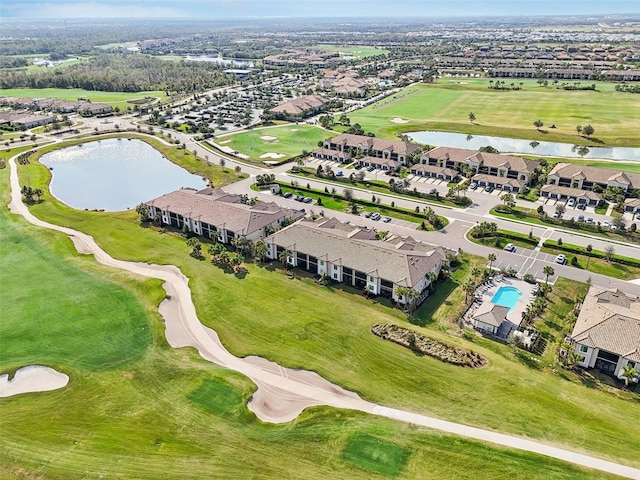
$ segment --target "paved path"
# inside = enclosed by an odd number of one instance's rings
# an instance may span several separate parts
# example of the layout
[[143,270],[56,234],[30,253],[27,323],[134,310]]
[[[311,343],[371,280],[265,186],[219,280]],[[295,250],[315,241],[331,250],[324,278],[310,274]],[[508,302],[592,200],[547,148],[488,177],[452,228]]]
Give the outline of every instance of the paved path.
[[297,417],[304,408],[315,405],[326,405],[338,408],[357,410],[422,426],[465,437],[544,455],[582,466],[640,480],[640,470],[523,438],[445,421],[435,418],[376,405],[362,399],[357,395],[329,382],[313,372],[285,368],[271,361],[257,357],[237,358],[224,348],[215,331],[206,327],[199,321],[188,284],[189,280],[176,266],[129,262],[115,259],[100,248],[91,236],[75,230],[45,222],[33,216],[21,199],[15,156],[9,160],[10,172],[11,201],[9,207],[13,213],[21,215],[29,222],[37,226],[68,234],[77,250],[83,254],[92,254],[99,263],[147,277],[163,280],[167,298],[161,303],[159,311],[165,321],[167,342],[174,348],[194,346],[203,358],[227,368],[243,373],[256,383],[258,389],[249,402],[248,407],[263,421],[278,423],[290,421]]

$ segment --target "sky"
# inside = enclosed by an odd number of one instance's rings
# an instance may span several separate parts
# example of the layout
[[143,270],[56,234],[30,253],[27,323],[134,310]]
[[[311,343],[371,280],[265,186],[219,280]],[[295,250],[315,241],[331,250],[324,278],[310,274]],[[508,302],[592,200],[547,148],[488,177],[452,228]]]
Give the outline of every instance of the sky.
[[412,0],[91,0],[0,0],[0,18],[173,18],[241,18],[276,17],[442,17],[558,15],[619,14],[623,13],[640,14],[640,0]]

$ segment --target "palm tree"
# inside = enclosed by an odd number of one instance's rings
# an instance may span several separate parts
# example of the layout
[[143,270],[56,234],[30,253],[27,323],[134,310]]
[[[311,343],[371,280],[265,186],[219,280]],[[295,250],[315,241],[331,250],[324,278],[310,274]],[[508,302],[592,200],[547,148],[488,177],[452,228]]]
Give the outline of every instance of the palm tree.
[[476,117],[473,111],[470,111],[468,117],[470,122],[473,123],[476,119]]
[[482,273],[481,269],[477,267],[473,267],[472,271],[471,269],[471,274],[473,278],[474,282],[477,282],[477,279]]
[[279,261],[284,264],[286,272],[287,270],[288,272],[289,261],[288,263],[288,258],[292,256],[292,252],[290,250],[286,249],[282,251],[278,257]]
[[588,257],[588,261],[586,267],[587,271],[589,267],[589,266],[591,251],[592,253],[593,248],[591,244],[588,244],[585,249],[587,253]]
[[624,378],[625,382],[625,387],[629,388],[628,387],[629,385],[634,379],[637,376],[638,372],[635,368],[635,367],[630,364],[632,363],[627,363],[621,374]]
[[545,276],[545,283],[548,284],[548,279],[549,277],[554,275],[556,273],[555,272],[552,266],[548,265],[543,268],[543,273]]
[[239,176],[241,172],[241,168],[238,164],[235,168],[235,172],[237,176]]
[[263,260],[265,255],[266,255],[268,249],[266,244],[263,240],[259,239],[254,244],[254,251],[255,257],[261,261]]
[[542,126],[544,125],[542,121],[538,119],[534,123],[534,125],[538,131],[539,131]]
[[497,260],[497,257],[495,253],[490,253],[487,257],[490,263],[489,269],[492,270],[492,266],[493,262]]
[[399,298],[405,298],[409,290],[409,288],[404,286],[397,286],[395,289],[394,294]]
[[414,311],[416,306],[416,302],[419,297],[419,292],[418,292],[412,288],[409,288],[406,295],[407,301],[407,309],[409,314],[410,314]]
[[465,301],[468,302],[470,295],[471,297],[474,293],[476,288],[475,282],[474,282],[470,279],[469,279],[463,284],[462,288],[465,294]]

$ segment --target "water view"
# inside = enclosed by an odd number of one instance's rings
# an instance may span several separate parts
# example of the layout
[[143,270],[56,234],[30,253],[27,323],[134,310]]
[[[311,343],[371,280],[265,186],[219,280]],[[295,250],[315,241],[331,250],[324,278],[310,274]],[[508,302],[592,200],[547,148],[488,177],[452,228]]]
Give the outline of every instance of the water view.
[[502,153],[535,154],[546,156],[576,158],[625,160],[634,161],[640,161],[640,148],[614,147],[588,147],[584,151],[571,144],[541,141],[533,143],[529,140],[477,135],[471,135],[447,132],[422,131],[409,133],[409,137],[418,142],[430,145],[472,149],[476,150],[484,146],[492,146]]
[[118,211],[134,208],[140,203],[157,197],[182,187],[203,188],[208,184],[200,177],[190,173],[166,159],[162,154],[143,141],[122,139],[110,139],[87,143],[54,151],[43,156],[39,161],[52,170],[53,177],[50,186],[50,191],[56,198],[75,209],[103,209],[107,211]]

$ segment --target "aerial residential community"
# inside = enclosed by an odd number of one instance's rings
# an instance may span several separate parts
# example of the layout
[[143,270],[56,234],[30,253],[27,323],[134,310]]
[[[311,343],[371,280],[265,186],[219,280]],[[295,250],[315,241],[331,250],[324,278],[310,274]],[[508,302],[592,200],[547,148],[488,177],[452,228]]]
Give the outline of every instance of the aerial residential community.
[[556,2],[453,1],[426,8],[426,2],[333,2],[178,2],[137,0],[44,2],[5,1],[0,4],[0,374],[0,478],[216,478],[457,479],[466,478],[589,479],[640,478],[640,134],[640,16],[635,2]]

